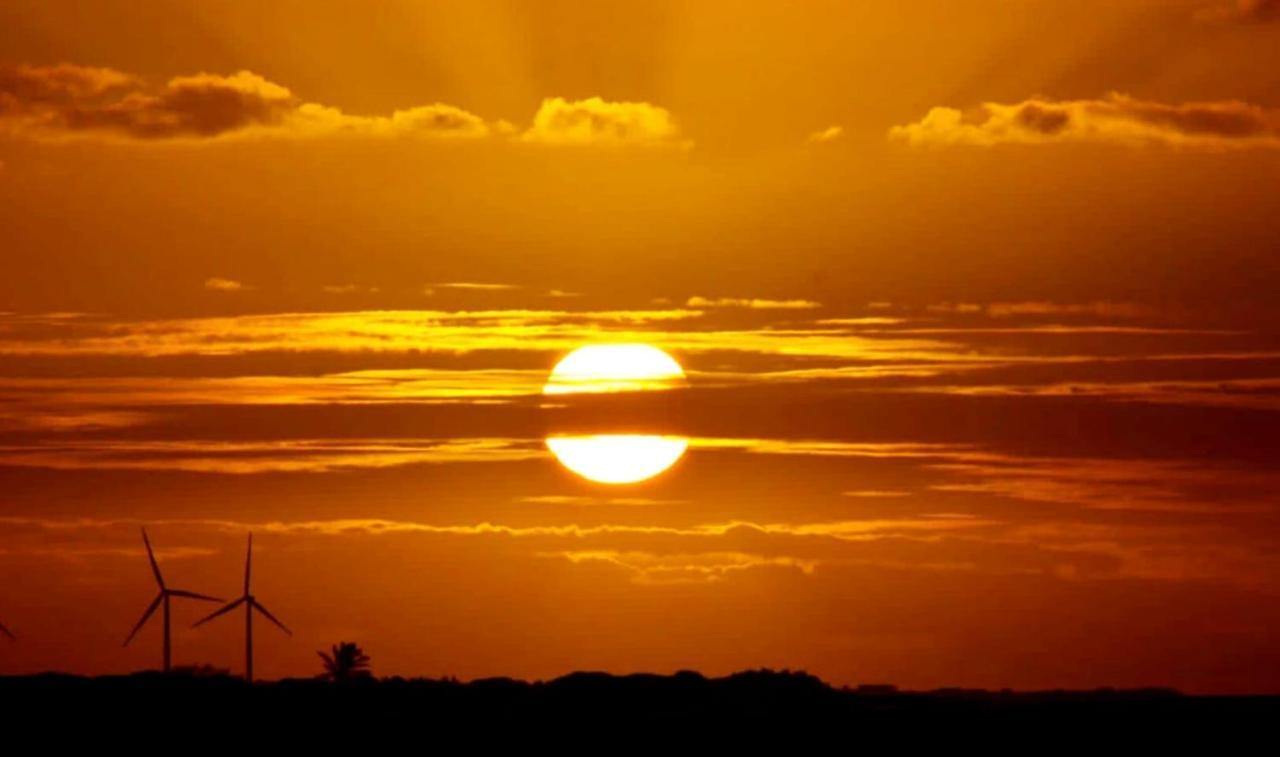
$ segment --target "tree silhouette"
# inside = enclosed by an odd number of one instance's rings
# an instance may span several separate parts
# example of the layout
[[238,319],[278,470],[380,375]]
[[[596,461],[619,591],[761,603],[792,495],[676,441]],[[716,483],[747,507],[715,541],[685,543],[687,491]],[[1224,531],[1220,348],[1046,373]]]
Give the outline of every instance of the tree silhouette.
[[356,643],[343,641],[331,646],[330,654],[319,650],[317,653],[323,661],[324,672],[321,677],[337,682],[344,682],[371,676],[370,665],[370,659]]

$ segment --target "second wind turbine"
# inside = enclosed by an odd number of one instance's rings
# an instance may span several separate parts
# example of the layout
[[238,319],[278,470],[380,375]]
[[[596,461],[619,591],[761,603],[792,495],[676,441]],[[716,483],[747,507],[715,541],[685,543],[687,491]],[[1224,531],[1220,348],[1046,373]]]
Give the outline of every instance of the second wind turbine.
[[243,588],[243,595],[195,623],[193,628],[201,625],[240,606],[245,604],[245,638],[246,652],[245,677],[248,682],[253,682],[253,614],[255,610],[260,613],[291,637],[292,633],[288,628],[257,601],[250,591],[252,540],[252,533],[249,533]]

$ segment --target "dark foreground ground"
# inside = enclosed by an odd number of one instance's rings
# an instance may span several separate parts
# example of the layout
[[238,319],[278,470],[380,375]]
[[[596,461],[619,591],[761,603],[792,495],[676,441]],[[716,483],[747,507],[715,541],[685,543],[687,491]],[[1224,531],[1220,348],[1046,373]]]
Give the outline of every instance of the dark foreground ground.
[[345,684],[299,679],[249,685],[224,675],[138,673],[128,676],[90,678],[58,674],[0,678],[0,713],[17,728],[52,719],[78,727],[95,723],[238,724],[260,727],[294,726],[341,731],[399,725],[432,728],[432,732],[525,733],[607,728],[616,733],[653,733],[669,727],[693,727],[741,736],[755,732],[824,732],[892,734],[904,738],[965,732],[1037,732],[1040,739],[1070,738],[1083,732],[1175,735],[1182,730],[1228,734],[1280,726],[1280,697],[1197,697],[1160,689],[1024,692],[961,690],[901,692],[888,687],[833,688],[810,674],[752,670],[717,679],[696,674],[615,676],[601,673],[576,673],[550,681],[530,683],[508,679],[485,679],[465,683],[452,680],[364,679]]

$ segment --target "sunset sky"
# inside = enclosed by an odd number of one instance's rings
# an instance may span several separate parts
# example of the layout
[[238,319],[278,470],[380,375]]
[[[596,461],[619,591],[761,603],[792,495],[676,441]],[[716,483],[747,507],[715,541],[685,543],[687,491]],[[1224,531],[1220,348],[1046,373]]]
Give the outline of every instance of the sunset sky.
[[[548,678],[576,670],[728,673],[754,667],[805,669],[835,684],[1008,687],[1174,686],[1192,692],[1280,692],[1280,2],[1261,0],[586,1],[2,0],[0,19],[0,618],[20,639],[0,642],[0,672],[125,672],[159,665],[159,626],[120,646],[155,591],[138,528],[146,525],[167,581],[205,594],[239,595],[246,532],[254,531],[254,592],[295,634],[257,630],[255,673],[265,679],[318,673],[317,649],[354,638],[381,675]],[[686,378],[660,391],[544,395],[551,369],[578,346],[647,343],[678,360]],[[659,434],[688,441],[671,469],[639,484],[592,483],[556,462],[547,435]],[[175,603],[174,662],[241,669],[243,628],[233,621],[189,628],[207,607]]]

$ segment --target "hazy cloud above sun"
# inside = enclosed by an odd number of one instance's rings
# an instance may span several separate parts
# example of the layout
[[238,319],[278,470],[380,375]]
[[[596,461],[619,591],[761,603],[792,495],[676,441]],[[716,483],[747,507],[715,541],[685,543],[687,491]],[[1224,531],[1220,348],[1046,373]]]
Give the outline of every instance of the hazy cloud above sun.
[[[251,137],[258,138],[352,137],[369,138],[470,138],[515,135],[515,127],[504,121],[491,121],[443,102],[400,109],[384,116],[353,115],[335,107],[303,100],[286,87],[245,69],[229,76],[204,72],[172,78],[160,86],[114,69],[64,63],[50,66],[20,64],[0,67],[0,134],[46,140],[88,138],[147,142]],[[544,144],[689,146],[668,110],[645,102],[613,102],[597,97],[574,101],[556,97],[545,99],[519,140]]]
[[988,102],[969,112],[949,107],[935,107],[920,121],[890,129],[890,137],[914,146],[953,145],[1040,144],[1066,142],[1086,142],[1137,145],[1151,144],[1207,149],[1280,148],[1280,112],[1237,100],[1186,103],[1174,105],[1143,100],[1114,92],[1103,98],[1087,100],[1057,100],[1035,97],[1013,104]]

